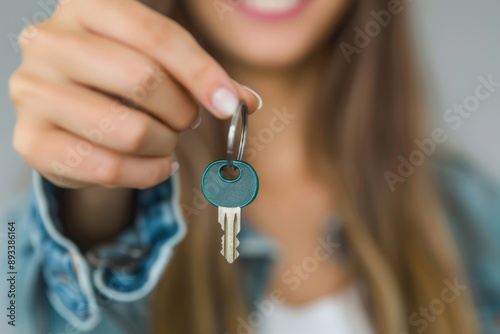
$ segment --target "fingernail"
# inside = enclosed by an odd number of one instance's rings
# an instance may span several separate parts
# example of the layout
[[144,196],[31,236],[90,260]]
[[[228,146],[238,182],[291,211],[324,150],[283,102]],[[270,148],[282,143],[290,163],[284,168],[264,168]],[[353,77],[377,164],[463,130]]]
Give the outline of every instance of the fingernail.
[[175,162],[172,162],[171,167],[170,176],[174,175],[178,170],[179,168],[179,163],[177,161],[173,161]]
[[258,103],[257,110],[259,110],[261,109],[263,105],[263,101],[259,94],[257,92],[250,88],[244,85],[241,85],[243,88],[250,92],[254,95],[255,95],[258,100]]
[[191,129],[195,129],[198,128],[201,123],[201,116],[199,115],[190,127]]
[[213,93],[212,98],[212,103],[215,108],[221,113],[228,116],[233,115],[237,108],[239,104],[239,102],[236,96],[229,89],[225,88],[219,88]]

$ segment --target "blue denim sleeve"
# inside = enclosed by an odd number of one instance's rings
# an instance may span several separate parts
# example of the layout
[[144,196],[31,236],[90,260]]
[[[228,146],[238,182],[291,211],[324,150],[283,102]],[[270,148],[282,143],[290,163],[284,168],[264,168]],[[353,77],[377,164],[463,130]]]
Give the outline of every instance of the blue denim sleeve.
[[35,231],[33,241],[35,251],[39,252],[41,257],[43,276],[46,283],[48,299],[58,313],[77,328],[83,330],[90,330],[100,322],[99,299],[103,297],[116,301],[131,302],[143,298],[154,288],[171,258],[174,246],[182,239],[187,231],[178,204],[178,179],[174,177],[154,187],[137,192],[137,213],[134,223],[134,227],[124,231],[109,248],[117,247],[145,245],[150,250],[147,254],[139,258],[132,271],[121,271],[108,266],[93,268],[75,244],[63,234],[58,216],[57,187],[52,184],[35,172],[33,176],[33,195],[31,199],[31,222]]
[[500,325],[498,321],[500,317],[500,186],[498,181],[487,177],[466,163],[462,162],[450,164],[446,166],[441,166],[441,175],[445,190],[444,195],[448,210],[447,214],[459,249],[461,253],[472,291],[475,300],[484,334],[500,333]]

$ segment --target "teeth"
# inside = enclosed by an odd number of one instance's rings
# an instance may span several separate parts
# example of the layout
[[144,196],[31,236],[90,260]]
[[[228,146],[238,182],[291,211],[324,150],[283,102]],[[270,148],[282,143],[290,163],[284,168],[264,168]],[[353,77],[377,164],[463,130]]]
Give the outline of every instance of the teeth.
[[250,8],[263,13],[280,13],[288,11],[292,9],[297,6],[300,2],[300,0],[245,0],[245,4]]

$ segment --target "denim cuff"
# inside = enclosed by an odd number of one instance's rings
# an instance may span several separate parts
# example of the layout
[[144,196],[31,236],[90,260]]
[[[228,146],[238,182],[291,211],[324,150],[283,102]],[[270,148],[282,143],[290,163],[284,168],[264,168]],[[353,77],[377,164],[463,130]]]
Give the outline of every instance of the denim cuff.
[[43,276],[47,286],[48,299],[56,311],[76,328],[86,331],[95,327],[101,319],[100,311],[105,305],[98,300],[107,299],[122,302],[131,302],[143,298],[154,288],[161,277],[172,255],[174,246],[179,243],[186,233],[186,228],[178,205],[179,195],[178,177],[176,176],[147,190],[138,190],[136,198],[137,212],[133,227],[120,234],[109,248],[123,248],[124,245],[132,247],[142,245],[149,249],[148,253],[138,259],[132,271],[122,271],[109,266],[93,268],[75,244],[62,233],[62,226],[58,217],[57,191],[61,190],[34,171],[33,176],[33,190],[31,198],[31,207],[32,241],[36,250],[41,254]]

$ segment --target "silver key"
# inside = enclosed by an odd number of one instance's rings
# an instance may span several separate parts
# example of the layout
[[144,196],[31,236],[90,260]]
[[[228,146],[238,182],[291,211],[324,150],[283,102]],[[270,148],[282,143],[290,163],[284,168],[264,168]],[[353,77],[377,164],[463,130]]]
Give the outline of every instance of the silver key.
[[239,174],[233,179],[227,179],[222,175],[221,170],[229,164],[226,160],[217,160],[208,165],[202,177],[202,191],[204,195],[210,203],[218,207],[218,220],[224,232],[222,239],[222,246],[221,253],[230,264],[237,258],[239,254],[237,250],[239,243],[237,236],[241,228],[241,209],[252,202],[258,193],[258,178],[256,173],[250,165],[241,161],[233,161],[234,167],[238,170]]
[[239,255],[237,248],[239,245],[239,241],[237,236],[240,231],[241,225],[240,221],[241,215],[241,208],[238,207],[234,208],[218,207],[218,219],[224,233],[221,239],[222,248],[221,253],[226,259],[228,263],[232,263]]

